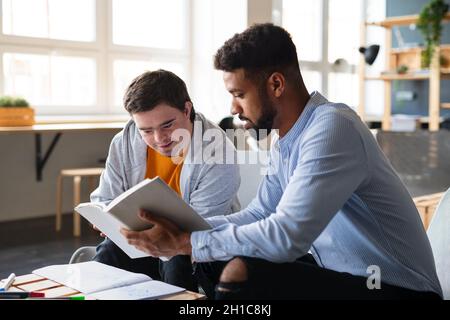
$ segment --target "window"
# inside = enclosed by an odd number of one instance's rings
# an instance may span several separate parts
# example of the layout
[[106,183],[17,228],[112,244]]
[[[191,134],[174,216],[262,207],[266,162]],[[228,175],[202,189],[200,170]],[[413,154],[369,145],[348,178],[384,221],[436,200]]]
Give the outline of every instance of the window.
[[[113,43],[121,45],[136,46],[171,49],[182,49],[186,47],[186,38],[184,30],[186,25],[186,13],[187,2],[183,0],[113,0]],[[166,18],[170,15],[170,19]]]
[[240,0],[196,0],[194,7],[194,13],[196,17],[193,27],[193,33],[195,37],[193,41],[192,72],[193,79],[191,89],[192,97],[196,111],[203,113],[207,118],[213,121],[219,122],[222,118],[230,115],[231,100],[231,96],[226,90],[223,81],[222,72],[214,69],[213,62],[213,57],[216,52],[224,43],[227,40],[235,34],[244,31],[247,26],[247,2]]
[[330,72],[328,80],[329,84],[329,88],[328,97],[331,101],[336,102],[342,102],[352,107],[358,106],[357,105],[359,97],[358,84],[358,78],[357,74],[353,73],[337,72]]
[[[362,0],[345,0],[345,6],[342,0],[329,0],[328,43],[328,62],[333,63],[338,59],[344,59],[350,64],[355,65],[358,63],[360,54],[358,51],[360,39],[360,31],[361,15],[359,14],[361,11]],[[349,6],[353,10],[348,10]]]
[[[3,0],[2,3],[3,33],[9,35],[79,41],[95,41],[95,0]],[[80,23],[80,17],[82,17],[82,23]]]
[[282,20],[283,26],[291,35],[295,44],[297,46],[299,59],[307,61],[319,61],[322,55],[320,43],[318,40],[321,39],[322,29],[321,17],[322,15],[322,5],[321,1],[315,0],[283,0],[282,5]]
[[[352,107],[356,106],[358,99],[358,83],[356,75],[356,65],[360,59],[358,50],[360,38],[359,31],[362,18],[362,10],[365,0],[282,0],[281,11],[281,24],[292,36],[296,46],[305,83],[309,91],[318,90],[332,101],[345,103]],[[274,9],[278,9],[275,1]]]
[[[166,69],[172,71],[189,84],[187,69],[189,64],[188,45],[188,26],[189,0],[112,0],[112,45],[115,49],[113,55],[111,55],[113,86],[111,91],[113,92],[112,108],[118,112],[123,109],[122,104],[123,96],[127,87],[134,78],[145,71],[159,69]],[[142,54],[141,50],[147,53]]]
[[320,72],[306,69],[302,69],[302,76],[305,84],[308,90],[317,90],[317,88],[321,88],[322,87],[321,83],[322,81]]
[[116,59],[115,59],[113,64],[114,94],[114,105],[117,107],[121,107],[123,96],[127,87],[135,77],[145,71],[149,70],[164,69],[172,71],[186,82],[186,73],[183,63],[153,61]]
[[2,12],[0,24],[0,94],[18,95],[27,99],[40,115],[75,114],[86,114],[125,113],[121,104],[124,92],[131,80],[146,70],[164,68],[172,71],[181,77],[189,85],[189,46],[190,0],[0,0]]
[[26,97],[34,106],[54,106],[56,107],[65,105],[72,106],[94,106],[96,101],[96,73],[95,60],[90,58],[36,54],[4,53],[3,56],[5,92],[10,92],[20,96]]

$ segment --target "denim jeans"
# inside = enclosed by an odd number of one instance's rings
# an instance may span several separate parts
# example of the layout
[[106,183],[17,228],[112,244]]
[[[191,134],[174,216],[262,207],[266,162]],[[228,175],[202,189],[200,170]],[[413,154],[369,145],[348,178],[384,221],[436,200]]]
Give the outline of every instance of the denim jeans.
[[[440,299],[438,294],[431,292],[421,292],[391,285],[381,282],[380,289],[369,289],[367,285],[367,277],[356,276],[348,273],[335,271],[318,266],[312,256],[308,254],[293,262],[285,263],[276,263],[256,258],[240,257],[246,266],[247,272],[247,280],[243,282],[221,283],[219,279],[226,262],[199,263],[196,267],[196,273],[201,285],[210,299],[227,300],[247,299],[260,300],[268,299],[273,300],[282,299],[286,300],[303,299],[331,299],[335,300],[348,299],[431,299],[436,300]],[[220,286],[228,291],[217,290]]]

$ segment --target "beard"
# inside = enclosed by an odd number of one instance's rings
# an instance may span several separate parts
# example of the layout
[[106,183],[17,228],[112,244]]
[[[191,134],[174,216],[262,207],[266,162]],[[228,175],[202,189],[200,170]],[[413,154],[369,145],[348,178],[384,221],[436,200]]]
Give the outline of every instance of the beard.
[[274,119],[277,114],[277,112],[270,100],[264,86],[259,89],[259,97],[261,105],[261,115],[256,121],[253,126],[249,131],[251,136],[258,141],[266,138],[270,133],[273,127]]

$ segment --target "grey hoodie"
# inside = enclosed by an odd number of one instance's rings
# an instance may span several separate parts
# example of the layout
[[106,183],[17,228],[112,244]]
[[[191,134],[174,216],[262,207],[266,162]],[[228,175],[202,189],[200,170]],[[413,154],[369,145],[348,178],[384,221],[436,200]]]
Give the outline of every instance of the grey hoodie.
[[[180,186],[182,197],[193,209],[205,218],[218,215],[225,215],[238,210],[240,206],[236,196],[240,183],[239,168],[237,164],[218,164],[212,163],[204,155],[204,150],[218,149],[232,153],[234,159],[236,150],[225,134],[218,126],[208,120],[202,115],[197,112],[190,146],[181,171]],[[117,134],[112,140],[110,147],[105,169],[101,176],[99,186],[91,195],[91,202],[100,202],[106,205],[119,195],[143,180],[146,172],[147,158],[147,145],[143,140],[133,120],[130,120],[122,131]],[[213,139],[205,138],[204,133],[209,129],[215,129],[216,135],[219,131],[222,139]]]

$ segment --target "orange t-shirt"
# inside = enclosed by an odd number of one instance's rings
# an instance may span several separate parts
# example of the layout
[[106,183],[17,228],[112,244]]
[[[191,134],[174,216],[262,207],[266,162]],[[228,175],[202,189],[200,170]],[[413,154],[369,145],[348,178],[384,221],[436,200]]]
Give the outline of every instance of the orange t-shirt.
[[183,163],[181,162],[177,164],[172,161],[171,157],[169,157],[162,155],[156,151],[149,147],[147,147],[147,162],[145,178],[153,178],[158,176],[164,181],[176,192],[181,196],[180,181],[181,170]]

